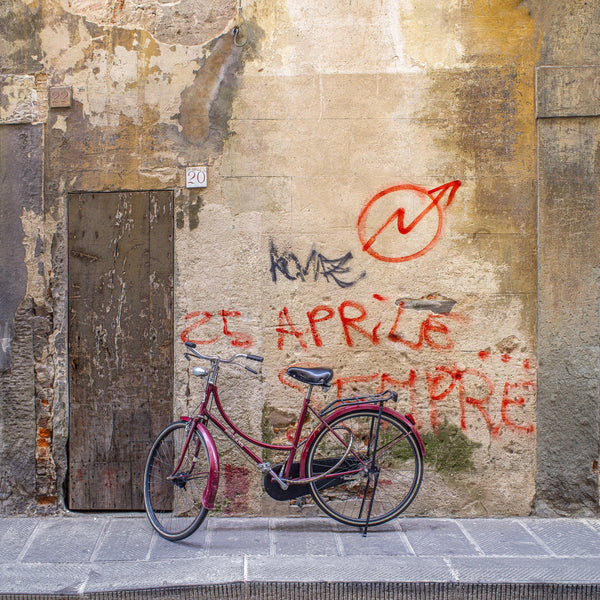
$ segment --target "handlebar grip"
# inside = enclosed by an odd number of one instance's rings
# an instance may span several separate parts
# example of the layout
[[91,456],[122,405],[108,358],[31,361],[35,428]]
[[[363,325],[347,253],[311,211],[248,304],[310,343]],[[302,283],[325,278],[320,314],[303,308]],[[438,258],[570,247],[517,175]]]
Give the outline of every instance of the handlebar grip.
[[246,358],[252,360],[259,362],[263,362],[264,358],[260,356],[250,354],[246,354]]

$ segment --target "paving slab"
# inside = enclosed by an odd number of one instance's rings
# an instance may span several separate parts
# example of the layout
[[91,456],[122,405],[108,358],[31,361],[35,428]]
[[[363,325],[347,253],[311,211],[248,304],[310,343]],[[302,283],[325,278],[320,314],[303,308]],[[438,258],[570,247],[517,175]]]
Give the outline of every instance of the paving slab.
[[465,535],[484,554],[490,556],[530,556],[535,555],[550,556],[551,554],[518,520],[475,519],[467,520],[460,519],[455,522],[462,528]]
[[254,581],[288,581],[303,582],[308,580],[318,582],[378,582],[453,581],[450,568],[442,558],[424,558],[411,556],[399,561],[394,557],[370,557],[366,556],[326,557],[299,557],[294,560],[282,561],[280,557],[249,557],[247,571],[248,579]]
[[157,562],[190,558],[199,558],[207,555],[206,538],[206,528],[196,532],[193,536],[175,543],[165,540],[157,535],[153,535],[147,559],[150,562]]
[[406,537],[396,523],[392,522],[373,530],[365,537],[358,530],[340,526],[337,530],[337,534],[341,542],[342,547],[341,554],[347,556],[392,556],[396,557],[401,556],[411,556],[415,554],[406,542]]
[[459,525],[451,519],[417,519],[399,521],[402,530],[405,534],[409,544],[415,554],[421,556],[446,556],[463,555],[470,556],[483,554],[480,548],[467,537]]
[[586,521],[572,520],[552,520],[548,521],[544,520],[530,520],[526,522],[526,527],[544,543],[555,556],[600,556],[600,540],[599,531]]
[[105,519],[85,517],[78,519],[65,519],[52,517],[40,521],[39,525],[33,532],[19,557],[20,562],[25,564],[30,563],[44,564],[61,563],[73,564],[89,562],[102,532],[108,523]]
[[288,519],[272,519],[270,523],[271,545],[271,553],[276,556],[317,556],[321,555],[332,556],[341,555],[341,541],[334,531],[334,526],[330,520],[312,520],[296,519],[292,521]]
[[477,583],[579,583],[583,582],[600,584],[600,558],[565,558],[513,557],[505,557],[502,561],[495,557],[479,557],[463,557],[451,559],[450,563],[458,581]]
[[[244,580],[244,558],[239,556],[225,560],[221,557],[203,557],[196,559],[168,560],[158,563],[142,561],[134,562],[118,562],[100,563],[94,564],[89,576],[85,583],[82,591],[86,593],[97,592],[170,587],[175,586],[189,587],[198,584],[208,584],[215,585]],[[136,577],[131,577],[134,572]]]
[[114,561],[145,561],[150,549],[153,533],[149,527],[142,525],[139,518],[115,518],[108,523],[94,552],[93,562]]
[[22,552],[32,533],[41,522],[39,518],[2,518],[0,521],[0,547],[2,551],[0,553],[0,563],[10,563],[16,561],[19,556]]
[[206,541],[208,554],[219,556],[265,555],[270,554],[270,536],[268,519],[260,518],[251,519],[229,518],[221,519],[208,519]]
[[12,563],[0,565],[0,597],[5,594],[35,595],[40,594],[76,594],[81,593],[90,573],[91,568],[88,563],[70,564],[51,563],[36,564]]

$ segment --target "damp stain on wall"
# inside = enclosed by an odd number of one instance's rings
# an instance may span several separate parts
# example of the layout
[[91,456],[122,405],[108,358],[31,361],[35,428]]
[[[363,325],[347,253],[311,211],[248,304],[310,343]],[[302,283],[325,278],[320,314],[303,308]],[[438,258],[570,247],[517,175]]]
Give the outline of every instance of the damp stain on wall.
[[231,115],[232,92],[235,87],[240,66],[241,50],[233,42],[232,36],[228,35],[221,37],[213,43],[211,52],[197,72],[193,83],[182,92],[180,112],[178,120],[182,127],[183,135],[188,142],[196,145],[200,145],[206,142],[212,133],[221,138],[226,134],[228,121]]

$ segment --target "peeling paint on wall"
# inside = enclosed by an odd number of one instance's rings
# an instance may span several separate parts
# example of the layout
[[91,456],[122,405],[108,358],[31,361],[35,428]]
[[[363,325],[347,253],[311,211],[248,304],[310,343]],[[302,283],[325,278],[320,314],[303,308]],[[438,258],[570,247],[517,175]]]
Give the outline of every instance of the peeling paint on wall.
[[[40,224],[36,216],[41,211],[42,180],[41,175],[43,131],[41,126],[20,125],[8,127],[0,127],[0,178],[3,184],[0,208],[0,250],[2,269],[0,273],[0,286],[3,291],[0,306],[0,373],[11,369],[11,347],[15,331],[13,322],[17,309],[26,296],[35,287],[39,289],[39,282],[36,278],[37,265],[31,264],[39,259]],[[36,230],[34,235],[28,230],[31,223]]]
[[18,0],[6,0],[0,4],[0,55],[2,59],[1,71],[3,74],[32,75],[43,71],[43,49],[37,34],[42,20],[42,3],[34,1]]
[[198,0],[191,0],[184,2],[166,2],[159,0],[148,0],[144,2],[126,2],[122,0],[61,0],[61,5],[64,10],[76,15],[82,16],[91,22],[104,26],[114,26],[128,28],[133,22],[138,27],[147,31],[160,42],[182,45],[197,45],[220,35],[226,30],[231,29],[231,23],[236,14],[237,4],[234,0],[221,0],[209,2]]

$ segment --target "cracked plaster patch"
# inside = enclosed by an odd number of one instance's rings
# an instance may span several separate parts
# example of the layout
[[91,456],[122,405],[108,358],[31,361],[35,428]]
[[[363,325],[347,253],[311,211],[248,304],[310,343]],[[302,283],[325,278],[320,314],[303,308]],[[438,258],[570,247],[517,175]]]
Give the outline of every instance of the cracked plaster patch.
[[37,100],[37,93],[35,77],[27,75],[0,75],[0,124],[32,123],[36,120],[38,115]]
[[92,37],[92,28],[82,20],[76,27],[69,28],[65,23],[53,23],[42,31],[41,36],[49,65],[56,71],[63,71],[65,75],[63,83],[73,85],[74,100],[82,104],[84,114],[88,115],[92,126],[116,128],[120,126],[120,119],[123,114],[139,125],[142,119],[143,106],[159,111],[159,121],[170,123],[179,110],[181,89],[187,87],[209,52],[206,47],[168,44],[156,41],[147,32],[138,30],[122,30],[124,35],[113,36],[114,29],[104,31],[102,38],[118,40],[110,49],[98,44],[98,37]]
[[237,5],[236,0],[214,0],[210,2],[203,0],[103,0],[60,0],[63,8],[66,12],[83,17],[90,22],[103,26],[117,26],[128,29],[140,28],[147,31],[159,41],[187,45],[201,45],[217,37],[232,26],[232,21],[236,15]]

